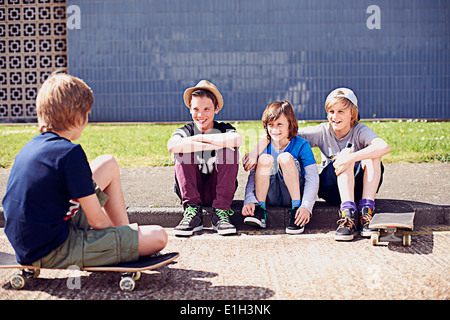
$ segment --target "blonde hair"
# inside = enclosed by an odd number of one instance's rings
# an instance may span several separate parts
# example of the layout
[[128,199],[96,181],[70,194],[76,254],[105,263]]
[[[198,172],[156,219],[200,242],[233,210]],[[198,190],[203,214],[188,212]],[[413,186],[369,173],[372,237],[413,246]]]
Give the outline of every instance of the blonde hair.
[[[340,97],[328,96],[327,100],[325,102],[325,109],[328,115],[330,108],[335,105],[339,103],[343,103],[343,109],[351,108],[351,127],[355,126],[358,122],[359,116],[359,112],[357,106],[356,106],[348,99],[344,97]],[[335,94],[344,94],[344,92],[338,90]]]
[[61,73],[53,73],[42,85],[38,93],[36,101],[36,109],[39,125],[40,132],[54,131],[55,132],[62,132],[83,124],[86,120],[88,115],[92,108],[94,99],[92,91],[83,80],[67,74]]

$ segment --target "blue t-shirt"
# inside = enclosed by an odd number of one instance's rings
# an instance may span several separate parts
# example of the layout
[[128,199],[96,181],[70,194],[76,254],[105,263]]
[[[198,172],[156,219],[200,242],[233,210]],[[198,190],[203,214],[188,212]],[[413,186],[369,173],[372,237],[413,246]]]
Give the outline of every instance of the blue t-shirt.
[[80,145],[74,144],[68,140],[48,131],[36,136],[24,146],[16,157],[8,180],[6,192],[2,203],[4,208],[5,218],[5,232],[16,253],[17,261],[22,264],[30,264],[45,256],[65,242],[69,233],[69,220],[74,213],[69,208],[74,204],[69,201],[87,196],[95,193],[91,170],[85,154]]
[[298,136],[295,136],[284,150],[278,150],[274,147],[272,142],[270,142],[266,149],[262,152],[264,153],[271,154],[274,158],[274,162],[272,168],[271,174],[275,174],[278,170],[277,158],[280,153],[287,152],[291,154],[294,158],[298,160],[301,166],[302,170],[302,175],[304,175],[304,170],[303,168],[316,163],[313,153],[308,141]]

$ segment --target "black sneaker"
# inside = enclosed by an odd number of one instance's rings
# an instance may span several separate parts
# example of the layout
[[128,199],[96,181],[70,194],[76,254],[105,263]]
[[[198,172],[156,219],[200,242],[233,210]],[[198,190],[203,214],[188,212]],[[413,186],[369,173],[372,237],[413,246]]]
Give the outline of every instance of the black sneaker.
[[304,232],[304,226],[299,226],[295,224],[295,216],[298,209],[298,207],[294,207],[288,211],[289,213],[289,223],[285,231],[288,234],[300,234]]
[[244,223],[249,225],[256,226],[262,228],[266,228],[267,218],[268,212],[259,206],[260,205],[255,205],[255,207],[254,216],[248,216],[244,219]]
[[178,236],[191,236],[195,232],[203,230],[203,223],[202,208],[196,205],[190,204],[185,209],[183,216],[183,218],[177,227],[174,228],[174,234]]
[[345,241],[349,241],[353,240],[355,235],[357,235],[358,231],[358,210],[354,211],[349,209],[343,209],[339,214],[340,218],[337,222],[339,225],[334,236],[335,240]]
[[236,229],[234,225],[230,223],[229,216],[234,215],[234,211],[230,209],[231,210],[225,210],[213,208],[212,221],[213,230],[217,231],[220,235],[236,234]]
[[363,207],[361,211],[360,224],[360,235],[363,237],[371,237],[371,235],[377,233],[377,229],[373,229],[369,228],[369,226],[374,214],[373,210],[367,207]]

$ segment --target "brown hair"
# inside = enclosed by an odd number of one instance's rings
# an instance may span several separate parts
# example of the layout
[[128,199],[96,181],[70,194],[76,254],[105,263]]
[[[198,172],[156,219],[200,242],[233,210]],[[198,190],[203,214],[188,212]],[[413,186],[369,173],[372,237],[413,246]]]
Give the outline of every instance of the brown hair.
[[269,104],[266,108],[263,114],[262,119],[263,124],[265,131],[266,129],[268,139],[270,140],[270,136],[268,132],[267,125],[272,122],[276,120],[283,114],[285,115],[288,121],[289,125],[289,135],[288,139],[290,140],[294,138],[297,134],[298,130],[298,124],[293,107],[288,101],[276,101]]
[[214,107],[215,111],[218,107],[218,101],[216,97],[211,91],[204,89],[199,89],[192,92],[191,97],[190,104],[191,106],[192,97],[206,97],[212,100]]
[[91,90],[83,80],[67,74],[61,73],[53,73],[42,85],[38,93],[36,101],[36,108],[39,124],[40,132],[54,131],[59,132],[65,131],[84,123],[93,105],[94,98]]
[[[356,106],[348,99],[344,97],[329,97],[325,102],[325,109],[327,113],[327,117],[331,107],[339,103],[343,103],[343,109],[350,108],[351,108],[351,127],[355,126],[358,122],[359,116],[359,112],[357,106]],[[345,94],[341,91],[337,91],[336,94]]]

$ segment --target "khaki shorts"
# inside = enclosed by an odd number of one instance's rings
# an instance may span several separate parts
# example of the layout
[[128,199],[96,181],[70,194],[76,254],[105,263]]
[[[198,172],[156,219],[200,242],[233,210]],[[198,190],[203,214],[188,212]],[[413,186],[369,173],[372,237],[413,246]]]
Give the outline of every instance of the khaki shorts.
[[[78,213],[70,219],[70,229],[68,239],[59,247],[46,256],[34,262],[32,265],[43,268],[66,268],[74,264],[79,267],[108,265],[123,262],[138,260],[139,256],[138,251],[138,224],[132,224],[129,225],[98,230],[91,228],[81,206]],[[108,196],[96,186],[94,181],[96,193],[102,208],[108,200]]]

